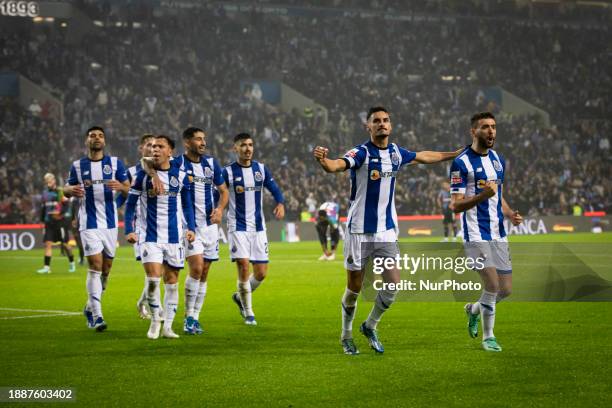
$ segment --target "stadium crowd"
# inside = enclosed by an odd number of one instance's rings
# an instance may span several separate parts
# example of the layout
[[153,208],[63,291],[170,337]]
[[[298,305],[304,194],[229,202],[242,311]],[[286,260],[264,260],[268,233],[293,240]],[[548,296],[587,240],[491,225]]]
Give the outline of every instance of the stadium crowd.
[[[35,101],[26,109],[5,98],[0,113],[0,223],[38,222],[38,195],[43,186],[42,175],[48,171],[64,177],[72,161],[83,153],[84,130],[94,123],[106,128],[108,150],[131,164],[137,160],[136,142],[142,133],[164,133],[178,139],[183,128],[193,124],[207,129],[209,151],[223,163],[232,162],[231,137],[241,131],[251,132],[256,142],[255,159],[268,164],[285,195],[289,220],[298,220],[310,193],[318,203],[336,198],[344,215],[348,204],[348,174],[325,175],[310,155],[315,144],[329,147],[332,155],[339,155],[368,137],[361,125],[366,108],[381,103],[390,109],[394,126],[392,141],[412,150],[454,150],[470,142],[468,119],[475,111],[500,109],[484,97],[484,89],[495,84],[550,112],[550,127],[537,118],[499,115],[497,148],[508,160],[508,198],[523,214],[571,214],[573,205],[610,212],[610,136],[612,112],[612,64],[609,28],[594,27],[583,29],[521,20],[525,10],[516,10],[516,20],[505,21],[467,18],[441,24],[437,21],[406,22],[357,17],[331,18],[282,17],[257,13],[232,15],[214,7],[159,15],[146,6],[120,9],[88,2],[84,8],[95,21],[97,9],[106,8],[103,24],[78,41],[68,41],[66,30],[58,26],[35,25],[17,33],[0,27],[0,71],[13,70],[60,96],[64,103],[64,120],[58,120]],[[415,166],[399,174],[397,189],[398,214],[439,214],[436,197],[449,168],[441,165],[427,168]],[[258,78],[280,80],[329,109],[326,121],[320,111],[284,112],[241,89],[241,81]],[[378,1],[377,6],[387,11],[393,2]],[[140,21],[140,28],[115,23]]]

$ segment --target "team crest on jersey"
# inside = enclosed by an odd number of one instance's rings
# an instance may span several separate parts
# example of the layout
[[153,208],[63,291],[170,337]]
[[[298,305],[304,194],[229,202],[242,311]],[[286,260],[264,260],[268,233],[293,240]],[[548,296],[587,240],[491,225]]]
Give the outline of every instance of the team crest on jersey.
[[396,166],[399,165],[400,159],[399,161],[399,157],[396,152],[392,152],[391,154],[391,158],[392,164]]
[[380,172],[377,170],[371,170],[370,175],[370,179],[374,181],[379,180],[381,176],[380,177]]
[[110,165],[109,166],[108,164],[104,166],[102,171],[103,171],[104,174],[109,175],[112,173],[112,169]]
[[204,177],[208,178],[212,178],[213,176],[213,172],[211,168],[207,167],[205,167],[204,172]]
[[179,183],[176,177],[172,176],[169,182],[170,186],[174,187],[178,187]]
[[257,170],[254,174],[254,177],[255,181],[260,182],[264,179],[263,178],[262,174],[258,171]]
[[241,185],[236,185],[235,188],[235,192],[239,194],[244,193],[244,191],[245,191],[243,186]]
[[502,167],[500,163],[496,160],[494,160],[492,161],[494,169],[497,171],[502,171]]

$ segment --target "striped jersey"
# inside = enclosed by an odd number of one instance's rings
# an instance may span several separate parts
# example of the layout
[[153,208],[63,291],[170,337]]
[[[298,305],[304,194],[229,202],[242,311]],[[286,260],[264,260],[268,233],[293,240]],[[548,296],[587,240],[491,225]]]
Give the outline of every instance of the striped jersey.
[[284,198],[278,186],[274,180],[268,168],[261,163],[252,160],[250,167],[243,167],[235,161],[223,169],[223,175],[225,182],[229,189],[229,204],[227,216],[228,222],[228,231],[266,231],[265,220],[263,210],[263,189],[264,187],[270,191],[277,203],[284,203]]
[[505,163],[504,159],[493,150],[489,150],[488,154],[481,155],[469,148],[454,159],[450,171],[451,194],[463,194],[467,197],[478,195],[484,187],[487,181],[497,181],[497,193],[492,197],[480,203],[462,214],[462,223],[465,242],[474,241],[488,241],[501,239],[507,236],[503,225],[502,200],[502,184],[504,179]]
[[319,210],[322,210],[326,212],[327,216],[328,219],[333,226],[336,227],[338,226],[339,216],[339,206],[337,203],[330,201],[326,202],[324,202],[319,208]]
[[[157,174],[164,186],[165,192],[159,196],[154,192],[151,178],[142,170],[138,172],[129,192],[125,215],[125,234],[137,232],[140,243],[146,242],[167,243],[181,243],[183,239],[183,217],[190,231],[195,229],[193,210],[191,199],[191,184],[186,173],[176,166],[170,166],[169,170],[157,170]],[[134,220],[136,207],[140,208],[140,220],[136,226],[140,231],[135,231]]]
[[404,165],[408,164],[414,160],[417,154],[391,143],[384,149],[379,148],[370,141],[349,150],[343,158],[347,164],[346,168],[351,170],[351,183],[350,204],[347,225],[351,233],[376,233],[398,228],[394,189],[397,172]]
[[68,180],[68,185],[83,185],[85,194],[80,203],[78,216],[79,222],[79,230],[94,229],[107,229],[116,228],[118,224],[117,211],[113,190],[106,185],[109,181],[114,179],[122,183],[127,179],[124,165],[117,157],[104,155],[101,160],[94,161],[86,157],[72,163]]
[[185,154],[172,159],[173,165],[180,167],[185,172],[192,183],[191,200],[195,217],[196,227],[207,226],[212,224],[210,218],[212,211],[216,206],[218,199],[215,195],[215,187],[224,184],[223,171],[217,160],[212,157],[205,155],[201,157],[199,162],[192,162]]

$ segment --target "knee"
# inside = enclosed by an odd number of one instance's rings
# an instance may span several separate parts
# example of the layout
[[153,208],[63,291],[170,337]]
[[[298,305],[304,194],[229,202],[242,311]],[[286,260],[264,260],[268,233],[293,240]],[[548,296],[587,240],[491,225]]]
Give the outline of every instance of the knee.
[[512,294],[512,289],[510,288],[502,288],[498,291],[497,296],[499,300],[507,298]]

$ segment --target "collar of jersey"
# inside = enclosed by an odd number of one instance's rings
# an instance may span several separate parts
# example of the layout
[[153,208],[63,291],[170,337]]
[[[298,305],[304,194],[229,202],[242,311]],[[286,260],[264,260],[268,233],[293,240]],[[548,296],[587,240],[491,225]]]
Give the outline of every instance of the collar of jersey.
[[487,154],[481,154],[477,152],[476,152],[470,145],[469,150],[472,152],[476,155],[480,156],[481,157],[486,157],[488,156],[490,151],[491,151],[491,149],[489,149],[489,152],[485,153]]

